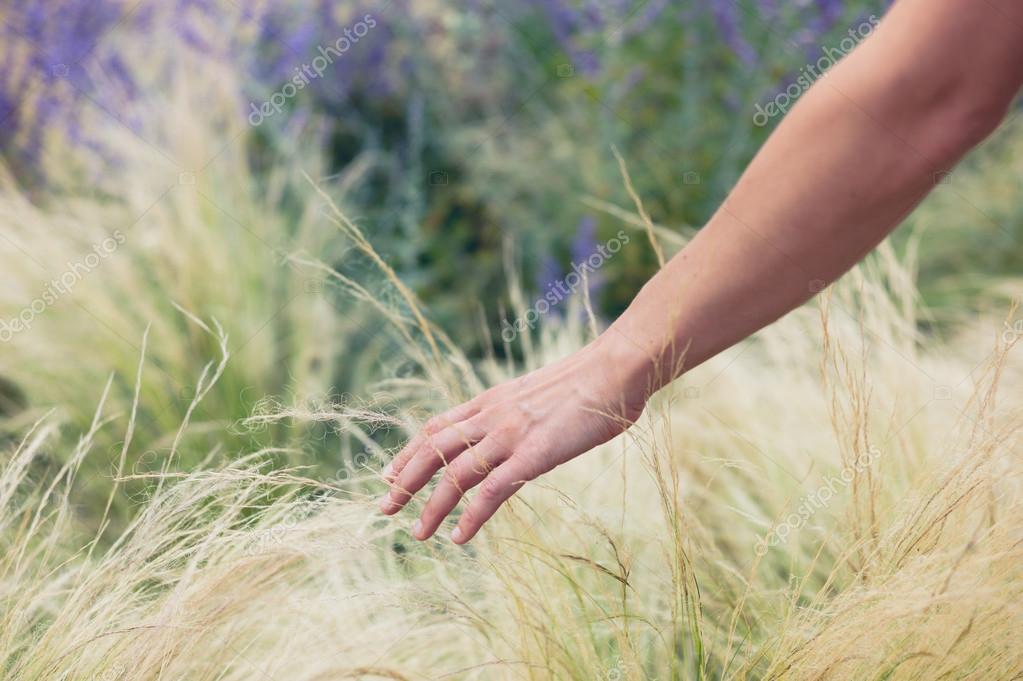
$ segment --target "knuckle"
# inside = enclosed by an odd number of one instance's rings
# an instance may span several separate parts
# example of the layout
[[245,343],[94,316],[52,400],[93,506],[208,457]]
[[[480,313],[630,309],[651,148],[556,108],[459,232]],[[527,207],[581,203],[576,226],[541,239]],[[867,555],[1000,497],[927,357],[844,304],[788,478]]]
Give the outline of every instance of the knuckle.
[[477,399],[479,400],[478,406],[492,405],[498,402],[500,402],[506,393],[507,385],[502,383],[501,385],[493,386],[481,393]]
[[397,478],[392,486],[392,490],[399,492],[403,492],[411,487],[414,482],[414,471],[407,467],[398,478]]
[[470,430],[487,429],[488,425],[491,421],[490,414],[486,411],[481,411],[466,420],[465,424]]
[[436,468],[440,466],[446,466],[450,461],[449,456],[441,449],[435,445],[431,444],[430,448],[425,454],[425,460],[431,468],[431,474],[436,471]]
[[420,449],[420,456],[430,457],[434,454],[437,448],[436,443],[437,439],[436,434],[431,434],[424,438],[423,445]]
[[478,495],[482,500],[490,502],[500,498],[504,487],[503,482],[498,479],[493,477],[488,477],[480,486]]
[[444,439],[440,433],[435,433],[424,438],[423,445],[420,449],[420,455],[429,458],[433,458],[437,453]]
[[537,455],[543,452],[548,452],[556,448],[558,444],[557,434],[543,431],[538,429],[529,434],[522,442],[519,450],[526,460],[532,459]]
[[478,510],[475,506],[471,504],[462,512],[459,525],[464,528],[468,528],[470,531],[479,525],[477,519],[479,516]]
[[446,469],[441,479],[442,483],[449,485],[459,490],[461,489],[463,475],[459,469],[452,467]]
[[434,435],[444,427],[444,419],[440,416],[434,416],[425,423],[423,427],[423,433],[429,436]]
[[409,468],[406,468],[394,483],[391,488],[392,494],[401,495],[408,495],[410,491],[416,486],[416,479],[417,473]]
[[487,474],[493,470],[493,466],[482,457],[478,455],[473,457],[471,465],[471,472],[475,475],[483,475]]
[[392,464],[396,471],[400,471],[412,458],[415,452],[415,450],[410,446],[401,451],[393,460],[393,464]]
[[518,439],[518,431],[515,426],[503,423],[491,429],[490,433],[498,446],[508,448],[512,443]]

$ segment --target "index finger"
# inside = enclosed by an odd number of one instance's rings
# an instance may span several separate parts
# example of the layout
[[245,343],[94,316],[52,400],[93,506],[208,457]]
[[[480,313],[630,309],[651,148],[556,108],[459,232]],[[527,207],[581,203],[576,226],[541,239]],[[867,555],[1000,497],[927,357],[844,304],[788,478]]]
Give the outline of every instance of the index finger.
[[426,442],[429,437],[438,433],[445,428],[456,424],[475,415],[479,410],[470,400],[428,420],[424,425],[391,462],[383,469],[382,474],[385,480],[389,483],[393,482],[417,452]]

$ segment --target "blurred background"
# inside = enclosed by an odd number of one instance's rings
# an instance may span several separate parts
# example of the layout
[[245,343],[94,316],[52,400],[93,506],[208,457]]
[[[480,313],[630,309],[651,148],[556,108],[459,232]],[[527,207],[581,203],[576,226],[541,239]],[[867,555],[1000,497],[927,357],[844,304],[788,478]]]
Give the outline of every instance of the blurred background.
[[[883,14],[885,2],[816,0],[782,3],[771,0],[533,0],[502,4],[480,0],[449,2],[230,2],[211,0],[58,2],[9,3],[4,12],[0,116],[5,120],[4,155],[22,186],[40,193],[54,172],[77,179],[79,188],[93,188],[119,154],[92,132],[96,126],[114,126],[163,150],[169,142],[150,129],[152,109],[166,106],[173,71],[185,60],[193,69],[230,72],[205,84],[180,71],[178,86],[215,88],[196,97],[233,100],[236,117],[251,128],[214,141],[244,148],[257,178],[283,159],[313,148],[323,155],[323,175],[333,177],[359,167],[344,195],[395,266],[445,321],[470,320],[479,301],[494,315],[504,280],[500,254],[504,238],[513,237],[527,287],[539,291],[620,227],[620,218],[600,209],[604,201],[629,206],[610,147],[617,144],[632,165],[636,188],[657,221],[676,231],[699,226],[707,219],[781,115],[757,119],[757,114],[828,52],[840,51],[851,30]],[[652,270],[653,254],[635,248],[590,282],[593,300],[610,315],[620,311]],[[208,148],[211,163],[221,149]]]
[[[0,6],[0,150],[2,154],[0,407],[9,437],[52,407],[77,429],[87,429],[109,377],[110,404],[129,411],[141,352],[148,358],[136,438],[135,471],[155,465],[198,393],[193,421],[209,424],[210,441],[193,432],[181,446],[185,459],[283,444],[342,481],[354,467],[376,466],[375,448],[308,424],[299,432],[234,426],[266,406],[300,405],[308,411],[341,398],[373,401],[381,384],[397,393],[417,374],[369,299],[404,305],[391,280],[331,222],[318,189],[341,206],[392,271],[422,300],[431,318],[471,360],[527,361],[531,338],[545,327],[580,323],[584,298],[602,321],[619,314],[657,265],[612,149],[618,149],[666,250],[673,251],[708,219],[763,141],[817,75],[866,36],[887,8],[882,0],[533,0],[235,1],[227,0],[4,0]],[[1019,294],[1021,138],[1014,119],[943,184],[893,240],[898,252],[918,269],[920,291],[931,317],[920,331],[940,335],[947,324]],[[622,232],[632,237],[562,300],[561,281]],[[120,437],[111,436],[99,467],[118,456]],[[516,310],[533,309],[542,322],[516,325]],[[373,442],[389,444],[388,434],[366,433]],[[222,345],[213,319],[229,339]],[[214,387],[203,379],[222,372]]]

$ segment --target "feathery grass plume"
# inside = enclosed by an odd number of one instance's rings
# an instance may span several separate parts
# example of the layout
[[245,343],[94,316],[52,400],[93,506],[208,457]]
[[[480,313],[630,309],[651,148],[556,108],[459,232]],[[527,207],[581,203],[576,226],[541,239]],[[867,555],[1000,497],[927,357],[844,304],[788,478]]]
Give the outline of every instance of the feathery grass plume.
[[[661,391],[634,429],[527,487],[464,549],[439,539],[418,544],[405,531],[411,514],[382,518],[371,501],[384,487],[374,471],[357,471],[344,481],[318,481],[299,469],[274,469],[261,451],[217,466],[143,474],[162,482],[111,544],[97,547],[69,505],[77,471],[101,431],[115,427],[104,402],[62,469],[36,465],[57,441],[52,416],[41,420],[5,455],[0,481],[0,653],[6,679],[40,679],[461,678],[477,679],[816,678],[1009,678],[1023,661],[1013,634],[1022,624],[1019,371],[998,321],[986,322],[995,346],[983,357],[969,356],[979,345],[963,340],[936,347],[921,338],[911,317],[913,292],[883,252],[834,289],[818,310],[809,305]],[[426,390],[395,393],[395,412],[376,416],[385,404],[321,406],[255,415],[262,420],[332,419],[343,430],[409,422],[417,399],[433,399]],[[586,328],[579,324],[540,337],[538,362],[583,343]],[[452,379],[421,348],[418,336],[409,355],[423,362],[419,384]],[[501,366],[491,361],[483,370],[487,384],[503,378]],[[418,323],[396,313],[395,324]]]
[[[203,231],[216,208],[185,196],[144,232],[159,245],[125,262],[110,258],[92,273],[117,286],[75,286],[83,305],[113,321],[131,343],[124,348],[95,340],[68,300],[39,316],[39,326],[5,348],[4,365],[63,409],[31,417],[0,460],[0,661],[5,679],[58,679],[445,678],[509,679],[782,678],[1010,678],[1021,663],[1014,637],[1023,619],[1020,607],[1020,369],[1003,319],[978,318],[965,333],[941,344],[919,332],[913,279],[887,245],[832,290],[819,309],[808,305],[657,394],[636,428],[522,490],[466,549],[439,539],[419,544],[405,531],[421,501],[399,517],[381,518],[371,500],[385,489],[374,465],[354,465],[327,481],[304,469],[278,467],[294,445],[290,433],[328,423],[343,447],[359,446],[384,459],[373,429],[408,429],[465,395],[518,373],[521,367],[491,359],[475,365],[434,325],[413,294],[406,298],[365,234],[339,208],[332,218],[399,294],[385,297],[310,248],[288,250],[288,287],[319,276],[335,281],[393,327],[415,369],[368,387],[365,400],[299,400],[263,378],[278,358],[268,337],[238,350],[225,340],[243,337],[268,302],[251,299],[273,258],[243,230]],[[56,263],[79,252],[72,248],[123,206],[86,199],[44,209],[13,197],[0,202],[12,226],[45,224],[59,239],[35,239],[27,228],[11,232],[15,244],[47,245]],[[574,323],[539,329],[528,362],[536,366],[579,348],[588,331],[576,314]],[[345,347],[344,339],[297,333],[289,341],[301,358]],[[247,193],[238,200],[253,225],[286,220]],[[185,444],[191,454],[140,470],[129,465],[146,449],[164,456]],[[213,194],[234,196],[245,170],[240,159]],[[193,385],[182,405],[168,409],[167,380]],[[330,307],[317,290],[317,306],[298,303],[294,324]],[[256,412],[235,398],[239,385],[259,385]],[[125,174],[123,201],[135,206],[143,181]],[[302,233],[322,236],[310,201]],[[81,359],[73,372],[50,361],[58,352]],[[278,428],[283,438],[243,438],[261,428]],[[151,319],[144,359],[132,351]],[[345,247],[324,237],[330,255]],[[31,263],[5,256],[15,269]],[[112,461],[97,466],[113,443]],[[194,267],[217,276],[198,279]]]
[[[231,91],[230,73],[201,69],[176,82],[142,131],[109,130],[124,162],[98,181],[96,195],[61,196],[35,203],[6,181],[0,201],[0,320],[29,319],[0,351],[0,371],[25,393],[30,406],[6,421],[0,447],[0,677],[17,681],[98,679],[133,681],[286,679],[821,679],[1012,678],[1023,665],[1021,591],[1021,363],[1014,352],[1018,315],[979,318],[945,342],[921,333],[912,248],[909,262],[886,246],[815,304],[805,307],[660,391],[634,429],[522,489],[466,548],[438,539],[415,543],[406,530],[424,500],[396,517],[381,517],[373,500],[385,489],[374,464],[386,456],[379,430],[413,430],[424,418],[524,368],[489,356],[476,364],[432,322],[429,313],[342,205],[360,162],[334,186],[309,190],[284,162],[257,178],[241,145],[222,145],[245,134],[244,121],[228,103],[201,92]],[[589,331],[576,314],[520,337],[526,366],[537,366],[581,347]],[[653,245],[679,246],[646,213],[632,189],[638,217],[605,203],[600,208],[645,230]],[[126,237],[95,267],[74,267],[116,228]],[[311,455],[345,463],[331,479],[287,462]],[[383,289],[342,268],[350,250],[377,269]],[[396,341],[407,369],[370,384]],[[48,284],[73,270],[73,291],[47,301]],[[335,397],[332,388],[352,376],[363,398]],[[348,339],[368,325],[376,343],[360,349]],[[338,308],[331,281],[363,304]],[[509,266],[516,313],[526,301]],[[0,402],[7,418],[24,402],[16,395]],[[523,141],[551,157],[546,135]],[[328,432],[329,444],[302,436]],[[1013,196],[1003,180],[997,199]]]
[[[135,473],[156,470],[175,442],[172,434],[189,411],[194,422],[175,452],[188,464],[201,460],[217,445],[229,452],[271,446],[305,449],[330,465],[332,448],[300,444],[321,434],[279,426],[260,432],[224,428],[249,416],[257,402],[269,394],[285,400],[332,394],[336,386],[365,385],[363,374],[377,367],[375,355],[344,352],[345,340],[365,326],[365,308],[341,303],[319,274],[290,261],[310,251],[331,262],[340,262],[348,245],[315,213],[319,202],[300,200],[301,179],[294,177],[282,153],[279,167],[256,173],[246,150],[247,123],[230,97],[213,94],[231,90],[231,73],[210,67],[173,82],[160,116],[151,118],[144,139],[116,126],[97,130],[118,148],[122,164],[108,169],[92,193],[68,193],[37,201],[9,181],[0,188],[0,330],[0,373],[4,382],[3,431],[19,433],[54,405],[71,433],[88,428],[100,389],[111,373],[115,376],[108,399],[112,414],[138,410],[133,432],[134,444],[123,463],[117,432],[99,431],[96,454],[85,463],[91,481],[119,466]],[[224,374],[206,390],[195,379],[208,357],[222,355],[219,341],[188,317],[220,321],[234,359],[220,368]],[[148,365],[137,404],[133,398],[139,342],[149,325]],[[103,511],[106,490],[87,490],[86,513]],[[344,189],[352,174],[341,173],[338,186]],[[316,162],[306,159],[310,172],[320,172]],[[205,392],[199,405],[191,404],[198,391]]]
[[655,253],[659,267],[663,267],[665,263],[665,258],[663,250],[656,236],[654,224],[644,207],[642,201],[634,187],[624,159],[616,147],[612,145],[612,152],[617,161],[626,189],[633,202],[646,230],[647,236],[651,246]]

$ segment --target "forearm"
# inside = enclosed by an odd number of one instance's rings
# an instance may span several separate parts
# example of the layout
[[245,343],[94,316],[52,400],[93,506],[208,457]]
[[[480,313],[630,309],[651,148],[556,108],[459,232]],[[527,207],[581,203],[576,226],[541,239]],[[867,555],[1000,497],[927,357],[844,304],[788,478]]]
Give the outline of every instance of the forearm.
[[834,280],[882,239],[926,193],[936,178],[995,126],[1023,77],[1023,0],[900,0],[872,36],[822,82],[812,88],[770,138],[711,222],[645,286],[628,310],[594,344],[521,377],[501,384],[433,418],[402,450],[383,475],[392,485],[380,508],[394,514],[442,468],[446,469],[412,530],[417,539],[430,538],[467,490],[480,485],[451,535],[455,543],[465,543],[523,484],[619,434],[640,415],[649,393],[677,375],[683,359],[685,369],[697,365],[800,304],[822,283]]
[[[701,232],[644,287],[626,313],[603,335],[600,341],[655,388],[716,354],[793,309],[855,264],[888,234],[967,151],[995,128],[1020,85],[1023,36],[1018,25],[1009,30],[989,16],[979,18],[963,0],[901,0],[866,42],[811,88],[768,140],[721,207]],[[651,360],[659,360],[659,370],[650,374]]]

